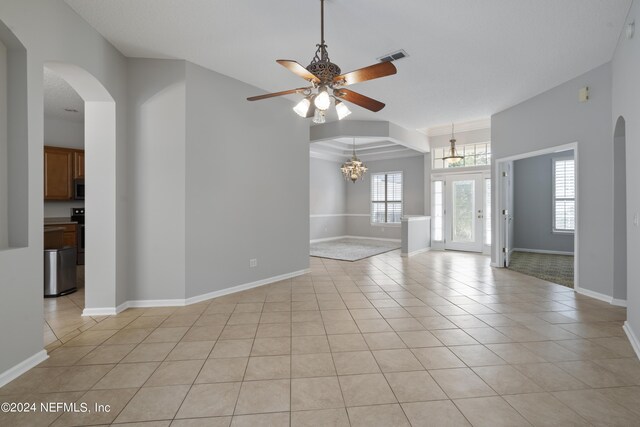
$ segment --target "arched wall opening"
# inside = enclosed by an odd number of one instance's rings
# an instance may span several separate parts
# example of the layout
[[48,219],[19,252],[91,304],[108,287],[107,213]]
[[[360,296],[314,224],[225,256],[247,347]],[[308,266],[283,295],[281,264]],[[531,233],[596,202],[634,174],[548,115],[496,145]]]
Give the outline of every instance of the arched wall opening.
[[113,98],[102,84],[92,75],[82,68],[72,64],[57,62],[45,62],[44,67],[60,76],[75,90],[85,103],[85,125],[84,132],[85,154],[85,186],[87,190],[85,197],[85,208],[88,212],[86,216],[85,259],[85,307],[83,315],[101,315],[116,314],[116,124],[116,106]]
[[627,298],[627,196],[626,151],[626,125],[624,117],[620,116],[617,120],[615,125],[613,146],[614,156],[614,275],[613,300],[619,304],[623,304]]

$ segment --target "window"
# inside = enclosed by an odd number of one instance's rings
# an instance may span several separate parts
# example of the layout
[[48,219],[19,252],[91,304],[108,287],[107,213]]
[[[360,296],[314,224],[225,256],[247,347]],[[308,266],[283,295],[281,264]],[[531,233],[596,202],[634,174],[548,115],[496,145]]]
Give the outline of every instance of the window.
[[574,159],[570,158],[559,158],[553,160],[553,232],[573,232],[575,229],[575,166]]
[[454,168],[491,165],[491,143],[475,143],[477,144],[455,145],[459,155],[463,156],[464,158],[458,161],[450,163],[443,160],[443,157],[447,156],[449,152],[449,146],[432,149],[433,169]]
[[444,181],[438,180],[433,182],[433,193],[434,197],[433,206],[433,226],[434,230],[433,235],[433,240],[437,242],[443,242],[444,226],[443,220],[444,206]]
[[372,174],[371,181],[371,223],[400,223],[402,215],[402,172],[390,172],[386,173]]

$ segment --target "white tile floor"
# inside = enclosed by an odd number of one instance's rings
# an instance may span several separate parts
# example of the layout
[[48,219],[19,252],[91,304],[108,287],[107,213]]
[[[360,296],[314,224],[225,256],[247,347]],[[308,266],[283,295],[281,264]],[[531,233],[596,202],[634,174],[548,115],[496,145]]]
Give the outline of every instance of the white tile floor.
[[621,329],[626,310],[575,294],[569,289],[503,269],[491,269],[487,257],[465,253],[431,252],[404,259],[396,251],[353,263],[311,258],[311,274],[181,308],[130,309],[111,318],[80,318],[81,292],[45,305],[47,323],[56,339],[50,342],[50,359],[1,389],[2,401],[41,402],[95,402],[112,405],[110,413],[68,413],[0,414],[0,425],[87,425],[146,422],[145,426],[290,426],[367,426],[438,425],[511,426],[527,425],[558,426],[581,425],[640,426],[640,364]]

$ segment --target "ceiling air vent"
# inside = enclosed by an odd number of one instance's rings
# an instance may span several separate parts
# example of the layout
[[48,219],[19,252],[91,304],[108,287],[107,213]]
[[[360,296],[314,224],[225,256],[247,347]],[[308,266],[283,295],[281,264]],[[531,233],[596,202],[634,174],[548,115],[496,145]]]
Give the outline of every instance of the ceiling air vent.
[[400,49],[400,50],[384,55],[382,57],[376,58],[381,62],[389,62],[396,61],[409,56],[403,49]]

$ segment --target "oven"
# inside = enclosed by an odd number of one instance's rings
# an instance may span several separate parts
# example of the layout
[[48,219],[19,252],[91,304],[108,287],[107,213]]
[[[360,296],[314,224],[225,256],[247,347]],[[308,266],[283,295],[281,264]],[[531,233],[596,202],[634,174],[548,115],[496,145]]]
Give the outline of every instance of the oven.
[[77,265],[85,265],[85,208],[71,208],[71,220],[78,222],[77,229],[77,245],[76,243],[77,251]]

